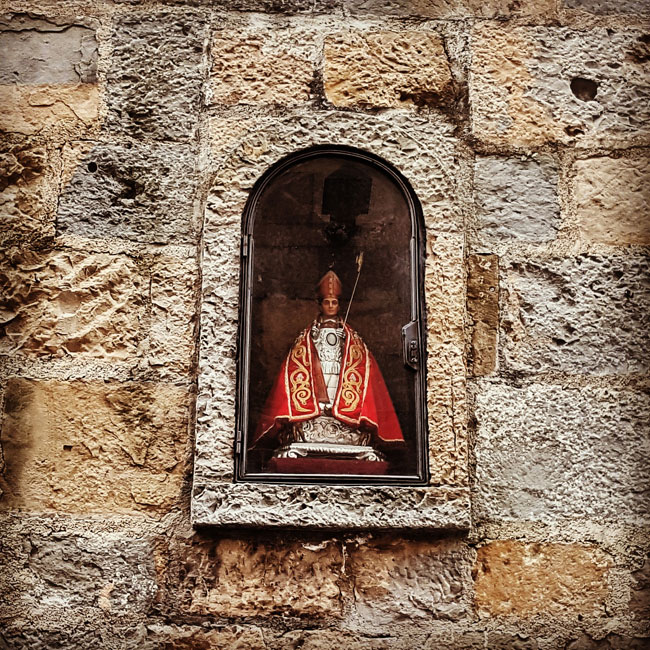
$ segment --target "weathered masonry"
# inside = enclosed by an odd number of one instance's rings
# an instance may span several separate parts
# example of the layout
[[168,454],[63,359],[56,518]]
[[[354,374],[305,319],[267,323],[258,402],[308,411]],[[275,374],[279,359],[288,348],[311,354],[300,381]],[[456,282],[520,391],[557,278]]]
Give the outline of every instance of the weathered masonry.
[[[650,644],[650,505],[648,340],[650,215],[650,8],[645,0],[259,0],[0,0],[0,405],[0,646],[15,649],[367,649],[640,650]],[[363,443],[381,455],[366,474],[329,470],[291,473],[291,463],[271,462],[254,442],[265,399],[296,336],[320,314],[313,289],[331,268],[340,280],[343,311],[359,277],[348,322],[377,360],[403,440],[403,456]]]

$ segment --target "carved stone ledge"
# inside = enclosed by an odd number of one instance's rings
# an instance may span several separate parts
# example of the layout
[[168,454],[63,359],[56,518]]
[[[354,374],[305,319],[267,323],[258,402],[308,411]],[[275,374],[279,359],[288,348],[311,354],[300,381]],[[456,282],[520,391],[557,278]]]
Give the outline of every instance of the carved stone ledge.
[[194,489],[192,519],[196,526],[213,525],[224,527],[252,527],[356,529],[392,529],[467,530],[470,525],[469,488],[380,486],[276,485],[257,483],[225,483],[196,481]]

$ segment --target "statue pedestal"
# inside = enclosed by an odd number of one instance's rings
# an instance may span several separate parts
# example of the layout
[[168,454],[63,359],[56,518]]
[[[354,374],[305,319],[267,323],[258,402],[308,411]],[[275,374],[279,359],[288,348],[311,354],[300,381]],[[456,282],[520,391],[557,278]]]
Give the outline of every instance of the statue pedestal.
[[348,476],[353,475],[384,475],[388,472],[389,463],[385,461],[370,461],[351,459],[312,458],[307,457],[301,458],[274,458],[269,459],[267,471],[275,473],[294,474],[327,474]]

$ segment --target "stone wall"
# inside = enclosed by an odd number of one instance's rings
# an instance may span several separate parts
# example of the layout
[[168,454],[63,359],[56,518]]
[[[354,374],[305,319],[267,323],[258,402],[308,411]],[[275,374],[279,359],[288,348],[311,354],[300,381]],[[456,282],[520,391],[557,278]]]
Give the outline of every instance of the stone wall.
[[[650,213],[650,6],[645,0],[167,0],[0,0],[0,67],[1,355],[0,645],[7,648],[328,649],[494,648],[591,650],[650,647],[650,503],[648,342]],[[254,133],[290,119],[310,125],[327,112],[362,120],[408,121],[426,133],[448,123],[454,138],[455,193],[449,218],[464,245],[467,395],[448,392],[467,405],[472,522],[469,533],[193,530],[189,513],[196,403],[202,228],[207,204],[230,186],[255,182],[223,164],[240,155],[243,167],[265,155],[265,140]],[[428,256],[455,245],[456,231],[428,233]],[[214,310],[237,299],[237,287],[214,297]],[[224,341],[222,364],[232,364],[234,342]]]

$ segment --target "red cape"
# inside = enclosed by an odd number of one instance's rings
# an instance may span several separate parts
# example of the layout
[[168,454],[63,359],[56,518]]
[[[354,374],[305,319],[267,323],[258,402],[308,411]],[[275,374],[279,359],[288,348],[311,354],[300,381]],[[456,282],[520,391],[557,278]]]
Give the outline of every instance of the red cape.
[[[332,416],[344,423],[353,427],[371,431],[377,444],[403,443],[404,438],[386,386],[376,361],[357,332],[345,325],[345,343],[337,392],[332,409]],[[252,441],[252,447],[264,439],[274,438],[282,425],[312,419],[322,414],[318,401],[327,401],[324,381],[317,352],[311,336],[311,327],[301,332],[282,365],[266,403]]]

